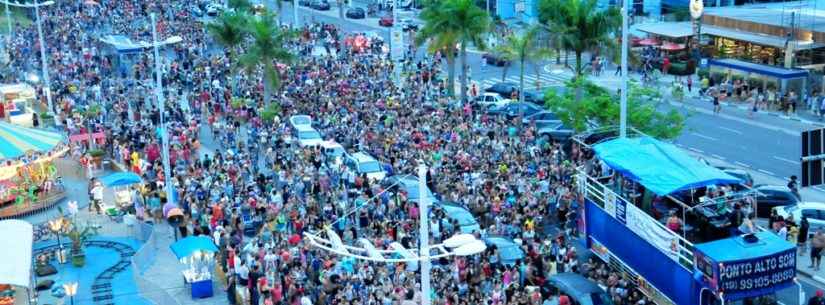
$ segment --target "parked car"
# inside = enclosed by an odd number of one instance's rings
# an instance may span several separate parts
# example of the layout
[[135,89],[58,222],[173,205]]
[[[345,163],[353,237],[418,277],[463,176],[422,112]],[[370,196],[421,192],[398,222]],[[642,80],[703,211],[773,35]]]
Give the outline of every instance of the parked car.
[[[409,175],[394,175],[383,180],[381,184],[388,192],[396,193],[403,190],[406,194],[408,201],[417,201],[421,198],[419,190],[419,181],[417,176]],[[430,200],[430,203],[435,203],[439,201],[428,187],[425,192]]]
[[419,29],[419,25],[412,19],[406,18],[407,19],[402,19],[400,20],[400,24],[402,28],[403,31],[407,32],[412,31],[416,31]]
[[473,102],[473,105],[481,109],[486,109],[490,107],[499,107],[505,105],[513,101],[505,98],[504,98],[497,94],[493,93],[489,93],[485,92],[477,97]]
[[769,217],[771,210],[777,207],[781,207],[795,205],[799,203],[799,198],[790,191],[786,186],[774,185],[757,185],[753,188],[759,192],[756,199],[757,209],[757,217]]
[[560,118],[554,113],[549,111],[541,111],[536,113],[529,116],[525,116],[522,121],[525,125],[535,123],[537,130],[547,126],[554,125],[562,122]]
[[550,140],[558,142],[565,142],[571,139],[575,134],[575,130],[565,125],[561,121],[554,123],[549,123],[542,127],[537,128],[537,134],[542,137],[546,137]]
[[385,27],[392,27],[394,23],[393,17],[390,15],[383,15],[379,20],[379,25]]
[[354,19],[363,19],[366,17],[366,13],[364,9],[359,7],[354,7],[356,8],[349,8],[346,12],[345,14],[347,18]]
[[312,121],[310,116],[308,115],[294,115],[289,118],[290,125],[294,128],[305,127],[309,127],[309,128],[313,127],[311,125]]
[[510,61],[505,58],[504,58],[497,54],[488,52],[488,53],[483,53],[482,58],[487,64],[500,67],[506,66],[510,66]]
[[215,17],[221,12],[224,10],[224,7],[216,3],[211,3],[206,5],[206,15],[210,17]]
[[613,305],[611,297],[599,285],[579,274],[578,273],[563,273],[555,274],[548,279],[545,289],[548,288],[555,290],[569,297],[573,304],[584,305]]
[[328,1],[324,0],[312,0],[309,6],[314,9],[324,11],[332,9]]
[[346,154],[346,151],[343,146],[336,142],[331,140],[323,141],[320,145],[323,153],[326,158],[327,165],[331,167],[340,165],[342,161]]
[[320,146],[323,140],[319,132],[312,128],[307,126],[301,126],[296,128],[295,127],[296,133],[296,137],[300,146],[303,147]]
[[513,91],[518,91],[518,85],[514,83],[508,82],[500,82],[502,83],[497,83],[485,89],[485,92],[489,92],[496,93],[500,95],[505,98],[510,98]]
[[501,106],[489,108],[487,111],[488,114],[493,115],[506,115],[509,119],[520,115],[527,116],[537,113],[543,110],[542,108],[531,103],[512,102]]
[[300,6],[304,6],[309,7],[311,2],[311,0],[298,0],[299,7]]
[[371,181],[380,181],[385,178],[386,174],[380,162],[370,155],[364,152],[356,152],[346,157],[345,165],[358,175],[366,174],[367,178]]
[[800,202],[796,204],[782,207],[774,207],[773,210],[777,212],[777,214],[787,220],[791,215],[795,224],[800,224],[803,216],[807,217],[810,226],[809,231],[809,235],[815,233],[817,229],[821,229],[825,230],[825,203],[815,202]]
[[525,89],[524,96],[524,101],[527,102],[535,104],[540,106],[544,106],[545,104],[545,95],[543,91],[541,90],[529,90]]

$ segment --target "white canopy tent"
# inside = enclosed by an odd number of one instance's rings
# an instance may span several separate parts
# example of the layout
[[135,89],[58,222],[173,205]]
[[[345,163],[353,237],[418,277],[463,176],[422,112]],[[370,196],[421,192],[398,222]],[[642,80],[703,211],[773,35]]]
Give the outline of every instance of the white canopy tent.
[[32,265],[33,227],[30,223],[20,220],[4,220],[0,222],[0,240],[8,241],[3,245],[4,249],[0,253],[0,283],[22,287],[31,289]]

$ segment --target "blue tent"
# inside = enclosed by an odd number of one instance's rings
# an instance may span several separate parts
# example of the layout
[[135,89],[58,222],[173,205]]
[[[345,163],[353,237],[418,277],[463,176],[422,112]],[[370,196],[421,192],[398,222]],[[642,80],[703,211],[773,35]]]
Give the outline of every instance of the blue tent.
[[142,182],[142,178],[138,175],[132,172],[119,172],[101,178],[101,181],[105,187],[110,187],[122,186],[140,183]]
[[216,252],[218,251],[218,249],[211,238],[204,236],[191,236],[186,238],[179,240],[170,246],[171,251],[175,254],[178,259],[188,257],[197,251]]
[[737,184],[742,182],[741,180],[713,167],[700,162],[672,144],[665,143],[649,137],[642,137],[638,138],[621,138],[608,141],[595,145],[594,150],[599,158],[614,170],[639,183],[649,190],[659,195],[666,195],[676,192],[710,185],[725,184]]
[[499,255],[501,259],[501,263],[508,265],[513,265],[516,261],[524,258],[525,254],[519,245],[518,245],[511,239],[499,236],[495,236],[483,239],[488,246],[496,246],[499,252]]
[[458,205],[453,203],[442,202],[438,204],[444,211],[449,218],[457,221],[460,227],[462,233],[467,233],[480,232],[480,226],[475,218],[470,211]]

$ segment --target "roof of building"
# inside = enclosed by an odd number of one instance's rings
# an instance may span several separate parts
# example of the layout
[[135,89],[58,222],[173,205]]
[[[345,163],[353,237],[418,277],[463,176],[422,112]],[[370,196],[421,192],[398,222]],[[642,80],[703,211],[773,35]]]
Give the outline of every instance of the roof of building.
[[789,27],[791,24],[791,14],[794,14],[794,25],[805,30],[811,30],[819,32],[825,32],[825,0],[808,0],[804,1],[798,1],[767,3],[759,3],[737,6],[711,7],[705,7],[704,15],[711,15],[740,20],[783,27]]
[[[700,33],[714,36],[749,42],[760,45],[784,49],[787,39],[784,37],[749,32],[733,29],[703,24]],[[656,22],[636,25],[635,29],[646,33],[673,38],[679,38],[693,35],[693,30],[691,22]],[[796,50],[805,50],[825,47],[824,43],[806,42],[797,40]]]
[[730,68],[736,70],[770,76],[782,79],[790,79],[807,77],[809,71],[800,69],[788,69],[777,66],[773,66],[754,63],[744,61],[735,59],[712,59],[708,61],[709,65]]

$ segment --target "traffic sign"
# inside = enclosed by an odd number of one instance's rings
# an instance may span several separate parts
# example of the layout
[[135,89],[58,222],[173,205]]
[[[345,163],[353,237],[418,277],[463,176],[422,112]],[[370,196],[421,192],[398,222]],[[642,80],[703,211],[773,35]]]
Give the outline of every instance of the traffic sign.
[[814,129],[816,130],[803,131],[801,135],[801,181],[802,187],[821,185],[825,176],[825,168],[823,168],[823,159],[825,159],[825,129]]

